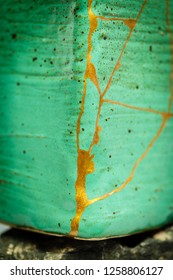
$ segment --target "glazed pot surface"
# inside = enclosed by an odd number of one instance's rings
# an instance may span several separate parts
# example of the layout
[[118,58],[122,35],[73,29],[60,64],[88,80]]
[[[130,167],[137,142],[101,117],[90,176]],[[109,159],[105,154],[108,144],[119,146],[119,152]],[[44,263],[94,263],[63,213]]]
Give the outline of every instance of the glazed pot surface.
[[82,1],[28,1],[18,2],[11,0],[7,2],[0,1],[2,9],[0,36],[0,85],[1,89],[0,104],[0,220],[10,224],[52,234],[63,235],[85,239],[100,239],[129,234],[158,227],[173,221],[173,111],[172,107],[173,93],[173,48],[172,22],[173,1],[125,1],[99,1],[94,0]]

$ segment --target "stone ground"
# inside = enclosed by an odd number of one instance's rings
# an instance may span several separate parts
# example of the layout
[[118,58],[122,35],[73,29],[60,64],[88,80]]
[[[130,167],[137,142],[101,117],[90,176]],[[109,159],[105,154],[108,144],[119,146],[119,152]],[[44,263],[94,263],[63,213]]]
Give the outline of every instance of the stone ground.
[[126,237],[110,239],[99,241],[82,241],[61,237],[56,237],[15,229],[11,229],[0,235],[0,259],[3,260],[44,260],[42,259],[51,260],[147,260],[145,259],[152,260],[153,259],[158,260],[160,259],[173,260],[173,225],[159,230],[138,234]]

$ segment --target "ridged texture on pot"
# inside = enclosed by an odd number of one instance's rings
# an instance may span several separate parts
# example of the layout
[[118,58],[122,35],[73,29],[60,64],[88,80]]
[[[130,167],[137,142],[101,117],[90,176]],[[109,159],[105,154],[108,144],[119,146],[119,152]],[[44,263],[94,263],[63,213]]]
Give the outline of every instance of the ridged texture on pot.
[[0,220],[8,223],[51,233],[66,235],[79,238],[104,238],[134,233],[163,225],[173,220],[173,112],[172,108],[173,90],[172,78],[173,74],[173,1],[143,0],[134,1],[112,0],[69,1],[65,0],[35,1],[31,0],[19,1],[12,0],[4,1],[0,0],[1,8],[0,51]]

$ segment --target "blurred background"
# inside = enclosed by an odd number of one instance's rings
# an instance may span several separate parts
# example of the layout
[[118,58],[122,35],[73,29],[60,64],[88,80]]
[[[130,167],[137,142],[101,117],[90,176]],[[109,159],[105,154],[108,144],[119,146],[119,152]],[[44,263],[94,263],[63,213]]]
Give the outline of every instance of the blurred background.
[[1,224],[0,225],[0,234],[4,232],[10,228],[11,227]]

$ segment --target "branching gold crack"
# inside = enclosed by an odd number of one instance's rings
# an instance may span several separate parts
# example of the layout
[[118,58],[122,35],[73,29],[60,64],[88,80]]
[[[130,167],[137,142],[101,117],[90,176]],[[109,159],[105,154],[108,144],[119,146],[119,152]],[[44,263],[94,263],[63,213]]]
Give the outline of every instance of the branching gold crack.
[[173,113],[165,112],[156,110],[149,108],[144,108],[131,105],[116,101],[112,100],[109,100],[103,99],[103,103],[108,103],[117,105],[125,107],[130,109],[142,111],[147,112],[154,114],[158,114],[166,117],[166,116],[171,117],[173,117]]
[[[128,42],[129,41],[135,25],[132,26],[134,27],[131,27],[126,39],[124,43],[118,59],[112,72],[109,79],[107,84],[103,92],[100,96],[98,109],[95,126],[95,130],[93,138],[91,144],[89,148],[89,152],[91,152],[94,145],[99,143],[95,141],[96,137],[99,139],[99,132],[101,131],[101,127],[99,125],[99,120],[100,116],[101,108],[103,104],[103,99],[110,87],[112,82],[112,79],[116,71],[119,70],[119,69],[121,65],[121,60],[123,56],[124,52]],[[137,23],[148,0],[145,0],[143,3],[135,21]],[[127,20],[129,20],[128,18]]]
[[86,68],[86,70],[84,76],[84,83],[82,99],[80,111],[79,116],[77,122],[76,136],[77,148],[79,154],[80,146],[80,139],[79,141],[80,127],[81,119],[84,112],[84,107],[86,95],[87,78],[89,78],[95,85],[100,95],[101,95],[100,88],[100,84],[99,86],[96,70],[94,65],[91,61],[92,55],[91,57],[92,45],[92,35],[95,31],[97,27],[98,23],[97,19],[95,15],[92,10],[92,0],[88,0],[88,16],[90,28],[88,36],[88,48],[86,58],[87,63]]
[[[104,97],[111,85],[113,76],[114,76],[115,72],[116,71],[120,68],[121,64],[120,62],[121,62],[122,57],[124,53],[124,51],[131,36],[134,28],[135,26],[135,25],[131,27],[129,32],[125,41],[119,57],[115,66],[113,70],[106,86],[105,89],[102,94],[102,97]],[[135,21],[137,22],[135,23],[137,23],[147,2],[149,0],[145,0],[139,12]]]
[[102,20],[109,21],[121,21],[127,26],[131,29],[133,29],[135,26],[137,21],[135,19],[129,18],[128,19],[122,18],[116,18],[118,17],[112,18],[107,18],[103,16],[97,16],[97,18]]
[[161,134],[164,128],[167,121],[170,117],[169,115],[166,115],[162,116],[162,122],[159,128],[159,129],[155,135],[145,151],[143,153],[138,159],[134,165],[131,171],[129,176],[125,181],[120,187],[116,188],[110,192],[105,194],[102,196],[89,200],[89,205],[90,205],[96,202],[104,199],[120,191],[126,187],[132,180],[134,178],[135,172],[140,163],[147,155],[150,150],[153,146],[154,144]]
[[[121,64],[121,60],[134,28],[138,21],[148,0],[144,0],[136,19],[112,18],[106,18],[102,16],[97,16],[93,13],[92,8],[92,0],[88,0],[88,11],[89,25],[90,27],[88,37],[88,45],[86,69],[84,76],[84,84],[81,107],[79,115],[77,122],[76,132],[76,136],[78,155],[77,178],[75,186],[76,190],[76,213],[71,223],[71,230],[69,234],[71,236],[78,236],[78,230],[81,217],[85,209],[90,205],[101,200],[105,199],[110,196],[114,194],[119,192],[127,186],[133,179],[137,168],[141,162],[147,155],[163,131],[167,122],[169,118],[173,117],[173,113],[171,113],[171,108],[173,96],[171,84],[172,74],[172,69],[171,67],[170,84],[170,98],[168,107],[168,112],[163,112],[156,110],[148,108],[142,108],[135,106],[123,103],[116,101],[104,99],[104,97],[109,89],[111,85],[113,77],[116,71],[120,68]],[[116,188],[109,192],[99,197],[94,198],[89,200],[86,191],[86,176],[94,172],[94,165],[92,151],[94,145],[98,144],[100,136],[99,135],[101,128],[99,124],[101,109],[104,103],[109,103],[117,105],[126,107],[130,109],[144,111],[149,113],[161,115],[162,117],[162,121],[160,126],[157,132],[151,141],[146,149],[133,166],[131,171],[128,177],[120,187]],[[94,65],[91,61],[92,41],[92,36],[96,29],[98,25],[98,19],[103,20],[120,20],[124,22],[130,29],[123,46],[118,59],[112,72],[105,88],[101,94],[100,86],[98,81],[96,69]],[[95,124],[95,129],[93,137],[88,151],[80,149],[80,144],[79,137],[80,131],[81,121],[84,111],[84,107],[86,95],[86,91],[87,79],[90,79],[92,83],[96,86],[99,96],[99,102],[97,114]],[[168,14],[169,14],[169,0],[166,0],[167,6],[166,18],[168,29],[170,36],[170,43],[172,43],[172,34],[171,32]],[[173,58],[172,46],[171,49],[171,63]]]
[[87,61],[86,70],[84,76],[84,85],[81,106],[76,128],[76,136],[78,156],[77,174],[77,178],[75,186],[76,190],[76,213],[71,223],[71,230],[69,234],[71,236],[76,236],[78,232],[78,229],[81,216],[88,204],[88,200],[86,192],[86,178],[87,174],[94,172],[94,164],[92,161],[93,156],[89,152],[80,149],[80,139],[79,139],[81,119],[83,115],[85,102],[86,94],[87,79],[90,79],[95,85],[97,89],[99,94],[101,95],[100,88],[98,81],[96,70],[94,65],[91,61],[92,55],[91,57],[92,45],[92,36],[96,29],[98,24],[97,18],[96,17],[92,10],[92,0],[88,0],[88,15],[90,30],[89,28],[88,41],[88,47],[86,59]]
[[92,151],[93,146],[99,143],[100,138],[99,134],[101,130],[101,126],[99,124],[100,115],[101,111],[101,108],[103,104],[103,100],[102,95],[100,95],[99,102],[98,110],[96,118],[95,129],[94,135],[88,151],[89,151],[90,154]]
[[76,203],[77,205],[76,214],[71,223],[71,230],[70,235],[72,236],[76,236],[76,234],[78,231],[78,229],[80,218],[82,214],[85,209],[89,204],[88,198],[86,192],[86,176],[94,171],[93,155],[91,156],[87,151],[83,150],[79,150],[78,157],[78,174],[76,182]]

